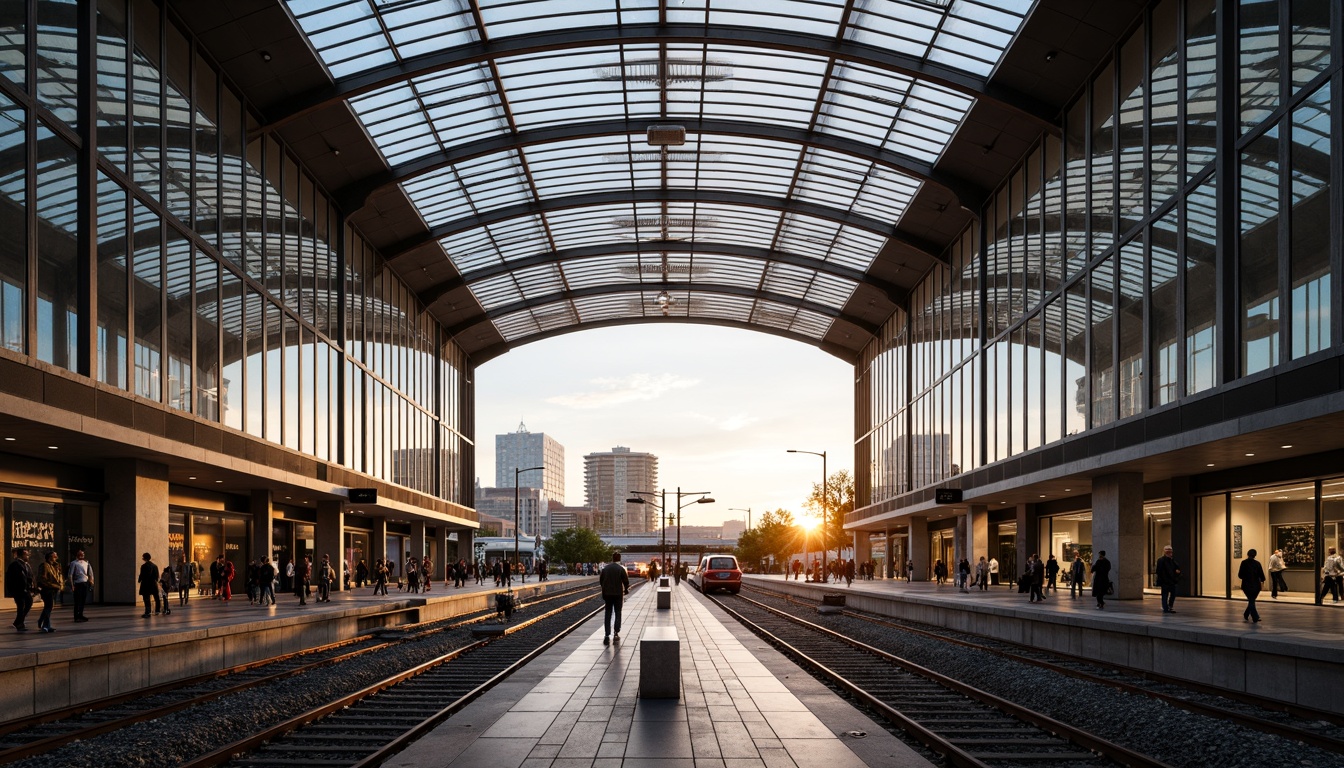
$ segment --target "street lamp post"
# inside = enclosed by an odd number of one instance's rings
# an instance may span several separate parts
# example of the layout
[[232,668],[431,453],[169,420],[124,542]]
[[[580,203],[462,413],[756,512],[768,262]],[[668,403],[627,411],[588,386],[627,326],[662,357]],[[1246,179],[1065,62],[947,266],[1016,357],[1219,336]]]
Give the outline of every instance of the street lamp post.
[[519,552],[519,475],[525,471],[544,470],[543,466],[527,468],[515,468],[515,530],[514,534],[515,544],[515,553],[514,567],[519,567],[521,563]]
[[[714,503],[714,499],[708,496],[709,492],[684,492],[678,487],[675,492],[677,505],[676,514],[676,521],[678,527],[676,545],[676,556],[677,564],[672,570],[678,584],[679,582],[679,567],[681,558],[680,515],[682,509],[686,506],[696,503]],[[672,520],[672,516],[666,513],[666,498],[667,492],[664,488],[661,492],[662,498],[662,506],[659,511],[663,526],[663,561],[664,571],[668,570],[666,547],[666,524]],[[630,491],[633,497],[625,499],[627,503],[643,504],[647,503],[641,496],[655,496],[654,492],[644,491]],[[698,496],[702,497],[687,502],[683,504],[680,499],[684,496]]]
[[827,521],[826,506],[828,502],[827,485],[827,475],[826,466],[827,456],[825,451],[821,452],[804,451],[792,449],[786,449],[790,453],[800,453],[821,456],[823,464],[823,477],[821,507],[822,511],[821,542],[823,547],[822,552],[823,578],[830,579],[826,569],[827,563],[827,537],[828,533],[826,521]]
[[751,522],[751,508],[731,508],[727,511],[743,511],[747,513],[747,528],[749,531],[752,527]]

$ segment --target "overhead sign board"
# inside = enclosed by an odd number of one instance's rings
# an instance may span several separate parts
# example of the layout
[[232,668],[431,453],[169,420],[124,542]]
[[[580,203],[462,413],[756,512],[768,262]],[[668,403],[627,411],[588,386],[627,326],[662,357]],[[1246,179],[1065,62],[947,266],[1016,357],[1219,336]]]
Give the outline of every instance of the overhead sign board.
[[348,501],[352,504],[376,504],[378,500],[376,488],[350,488],[348,492]]
[[939,504],[953,504],[962,502],[962,490],[955,488],[937,488],[935,491],[935,501]]

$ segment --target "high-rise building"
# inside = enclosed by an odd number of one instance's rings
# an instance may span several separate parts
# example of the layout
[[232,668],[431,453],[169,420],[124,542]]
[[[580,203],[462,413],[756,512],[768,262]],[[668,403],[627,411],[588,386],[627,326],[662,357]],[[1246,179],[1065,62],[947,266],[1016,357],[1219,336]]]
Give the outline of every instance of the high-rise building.
[[549,517],[544,512],[546,505],[543,499],[543,492],[539,489],[522,486],[517,489],[517,496],[514,488],[497,488],[481,487],[477,485],[475,499],[477,513],[507,520],[507,532],[500,535],[512,535],[513,523],[515,516],[515,502],[517,506],[517,516],[520,535],[526,536],[547,535],[542,528],[549,524]]
[[617,446],[609,452],[585,454],[585,502],[588,507],[597,510],[611,510],[609,527],[605,524],[599,533],[614,535],[628,535],[646,533],[657,530],[658,509],[652,496],[643,497],[649,503],[635,504],[627,502],[636,491],[653,492],[658,486],[657,457],[648,453],[633,452],[627,447]]
[[[553,438],[543,433],[532,433],[527,430],[525,423],[520,422],[518,430],[512,433],[496,435],[496,489],[513,488],[516,478],[522,488],[539,488],[545,501],[541,504],[542,518],[538,527],[529,530],[544,535],[550,535],[549,518],[546,514],[547,502],[554,501],[564,504],[565,498],[565,473],[564,447]],[[528,469],[533,467],[543,468],[516,474],[516,469]]]

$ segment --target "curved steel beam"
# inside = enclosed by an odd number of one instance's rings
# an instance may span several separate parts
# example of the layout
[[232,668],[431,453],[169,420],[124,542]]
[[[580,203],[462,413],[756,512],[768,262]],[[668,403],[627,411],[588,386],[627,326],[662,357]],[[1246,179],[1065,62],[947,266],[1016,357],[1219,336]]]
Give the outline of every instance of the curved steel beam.
[[[635,119],[575,123],[520,132],[470,143],[424,156],[354,181],[337,191],[334,197],[342,210],[352,213],[364,207],[369,197],[377,191],[468,160],[551,142],[630,134],[643,135],[649,126],[669,122],[668,118]],[[955,196],[961,206],[978,215],[991,191],[973,182],[894,152],[877,148],[863,142],[815,131],[746,121],[693,119],[674,121],[684,126],[689,134],[734,136],[752,139],[768,139],[835,152],[878,164],[943,188]]]
[[521,311],[556,304],[575,299],[612,294],[642,294],[654,291],[682,292],[732,296],[769,301],[844,321],[859,328],[870,335],[876,335],[881,327],[863,319],[852,316],[832,307],[792,296],[745,287],[706,283],[662,282],[653,283],[632,282],[628,283],[613,283],[566,290],[528,298],[492,309],[463,321],[446,330],[450,337],[455,337],[480,323],[482,319],[493,320]]
[[506,341],[483,348],[469,355],[473,365],[477,367],[511,350],[531,343],[580,331],[644,323],[674,323],[719,326],[764,333],[777,336],[818,348],[852,365],[859,358],[859,352],[850,348],[818,340],[788,331],[737,321],[713,318],[686,318],[678,317],[642,318],[620,318],[582,323],[527,335],[511,342]]
[[525,55],[572,48],[608,45],[665,44],[679,45],[706,44],[760,48],[829,57],[894,72],[939,85],[1007,109],[1032,121],[1044,130],[1058,133],[1054,120],[1060,109],[1010,88],[995,85],[979,77],[915,57],[868,44],[784,30],[705,24],[679,24],[662,23],[562,29],[463,45],[381,66],[341,79],[328,86],[264,107],[266,122],[258,131],[269,132],[299,117],[335,103],[379,89],[398,82],[460,66],[502,57]]
[[633,243],[610,243],[556,251],[550,251],[481,268],[428,287],[420,292],[419,297],[427,308],[450,293],[472,283],[522,269],[548,264],[559,264],[585,258],[627,254],[652,255],[663,253],[725,255],[806,268],[816,272],[865,284],[884,292],[889,300],[897,306],[905,306],[909,296],[908,289],[851,268],[787,252],[728,243],[715,244],[710,246],[683,241],[642,241]]
[[385,249],[385,260],[390,264],[413,250],[466,230],[498,223],[522,216],[538,215],[581,207],[623,204],[669,202],[710,203],[751,207],[808,215],[877,234],[915,250],[936,262],[943,262],[938,255],[942,249],[935,244],[901,234],[890,224],[873,218],[806,201],[790,201],[775,197],[749,193],[688,189],[656,189],[625,190],[566,196],[504,207],[478,215],[455,220],[432,227],[427,233],[396,243]]

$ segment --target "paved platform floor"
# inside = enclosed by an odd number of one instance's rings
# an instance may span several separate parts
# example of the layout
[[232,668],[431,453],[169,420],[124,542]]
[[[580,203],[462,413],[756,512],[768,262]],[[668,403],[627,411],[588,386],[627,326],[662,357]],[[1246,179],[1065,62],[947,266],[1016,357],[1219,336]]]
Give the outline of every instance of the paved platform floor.
[[[277,593],[277,606],[250,605],[246,592],[235,593],[229,603],[193,594],[186,605],[181,605],[175,596],[170,601],[171,614],[142,618],[142,605],[91,605],[86,608],[87,623],[73,622],[73,598],[67,594],[65,606],[56,605],[52,615],[52,625],[56,631],[48,634],[38,631],[37,622],[42,606],[40,598],[27,618],[28,632],[16,632],[11,625],[15,617],[13,599],[4,600],[0,608],[0,659],[39,652],[139,639],[158,634],[188,632],[219,627],[237,626],[280,617],[345,612],[354,609],[370,610],[403,608],[474,592],[496,591],[493,580],[486,580],[483,585],[470,584],[459,589],[436,582],[429,593],[398,592],[394,585],[389,585],[387,596],[373,595],[371,587],[332,593],[330,603],[315,603],[316,589],[303,607],[293,593]],[[552,576],[547,583],[553,588],[564,586],[566,581],[577,583],[595,581],[592,577]],[[525,585],[515,580],[514,586],[537,587],[536,577],[530,577]]]
[[[656,610],[655,589],[646,586],[632,592],[625,604],[620,644],[604,646],[601,614],[520,671],[384,765],[402,768],[432,765],[456,768],[644,768],[856,768],[860,766],[917,767],[928,762],[684,585],[673,589],[672,610]],[[679,700],[638,699],[639,638],[646,627],[670,624],[678,629],[683,697]]]
[[[904,597],[941,606],[997,611],[1010,610],[1017,616],[1037,616],[1047,620],[1192,630],[1202,635],[1254,633],[1258,638],[1319,648],[1336,648],[1344,652],[1344,603],[1334,605],[1329,600],[1322,606],[1296,601],[1270,599],[1268,591],[1262,592],[1256,606],[1263,621],[1257,624],[1243,621],[1246,602],[1244,598],[1229,599],[1177,597],[1173,614],[1163,614],[1158,594],[1147,595],[1141,600],[1107,600],[1104,610],[1098,610],[1088,587],[1084,596],[1071,599],[1067,588],[1046,592],[1046,602],[1033,604],[1013,586],[991,586],[986,590],[974,589],[962,594],[953,583],[911,582],[891,579],[857,580],[847,587],[842,583],[814,584],[789,579],[789,585],[803,585],[818,592],[872,594],[878,596]],[[747,575],[747,582],[759,581],[764,585],[782,582],[782,577]]]

